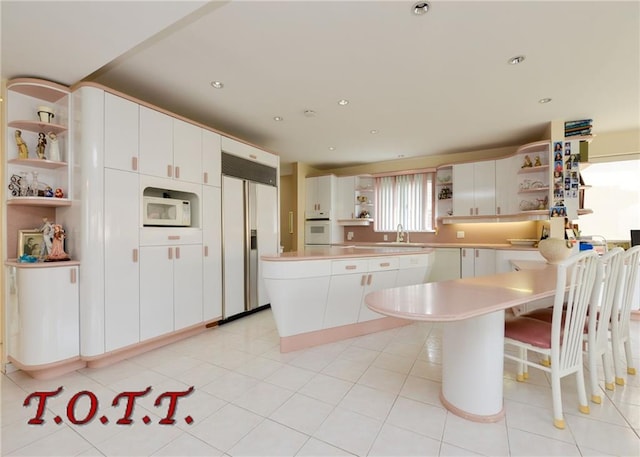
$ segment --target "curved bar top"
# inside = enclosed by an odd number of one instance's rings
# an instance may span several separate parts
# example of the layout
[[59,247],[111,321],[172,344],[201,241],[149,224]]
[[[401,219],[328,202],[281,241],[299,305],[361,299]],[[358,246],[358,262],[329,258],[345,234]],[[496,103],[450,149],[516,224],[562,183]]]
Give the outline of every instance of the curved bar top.
[[370,309],[384,315],[412,320],[444,322],[442,345],[442,387],[440,398],[445,408],[457,415],[473,421],[494,422],[504,417],[503,402],[504,309],[554,295],[557,269],[547,264],[544,268],[526,270],[481,277],[460,279],[380,290],[365,295],[365,302]]
[[268,261],[291,261],[347,258],[391,256],[418,254],[427,254],[433,252],[433,248],[427,248],[419,246],[407,245],[374,247],[369,245],[365,246],[349,245],[339,246],[327,246],[307,247],[303,250],[299,251],[281,253],[276,255],[265,255],[261,256],[261,260]]
[[506,309],[542,298],[550,297],[555,293],[556,269],[547,264],[547,268],[512,272],[480,277],[458,279],[382,290],[370,293],[364,299],[370,309],[385,315],[407,319],[438,322],[459,321]]

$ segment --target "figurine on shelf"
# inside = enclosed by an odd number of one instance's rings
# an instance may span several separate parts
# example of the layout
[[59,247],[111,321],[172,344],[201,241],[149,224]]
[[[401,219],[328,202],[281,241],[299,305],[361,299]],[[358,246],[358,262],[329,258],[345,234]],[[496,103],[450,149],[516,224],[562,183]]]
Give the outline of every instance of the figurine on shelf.
[[64,198],[64,193],[62,189],[60,188],[56,188],[54,193],[54,197],[57,198]]
[[63,228],[60,224],[54,224],[53,227],[53,239],[51,252],[47,257],[46,255],[45,261],[57,261],[68,260],[71,258],[64,252],[64,242],[65,236]]
[[22,138],[21,135],[22,132],[20,130],[16,130],[15,133],[15,139],[18,150],[19,158],[22,159],[27,159],[28,157],[28,148],[26,144]]
[[49,160],[56,161],[60,162],[62,160],[60,154],[59,144],[57,136],[54,132],[49,132],[47,135],[50,141],[49,154]]
[[36,151],[38,158],[42,159],[46,159],[45,154],[45,149],[47,142],[46,138],[44,133],[40,132],[38,135],[38,141],[36,149]]
[[47,255],[51,253],[52,249],[54,229],[54,224],[49,221],[47,217],[42,217],[42,225],[37,230],[43,233],[43,241],[44,245],[42,247],[42,255]]
[[543,166],[542,165],[541,160],[539,155],[535,157],[534,166],[537,167]]
[[524,158],[524,162],[521,168],[526,168],[533,167],[533,164],[529,156],[530,155],[525,155]]

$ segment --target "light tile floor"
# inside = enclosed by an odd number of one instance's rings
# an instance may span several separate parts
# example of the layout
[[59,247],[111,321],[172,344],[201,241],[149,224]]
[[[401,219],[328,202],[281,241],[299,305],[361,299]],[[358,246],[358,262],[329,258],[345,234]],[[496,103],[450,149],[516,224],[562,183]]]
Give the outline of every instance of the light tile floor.
[[[37,381],[19,371],[1,376],[2,402],[1,455],[252,456],[329,456],[350,455],[401,456],[522,455],[551,456],[640,455],[640,375],[627,376],[626,385],[604,393],[602,405],[591,404],[591,415],[579,414],[574,382],[570,377],[563,381],[563,400],[567,428],[561,431],[552,426],[551,397],[548,376],[534,369],[527,384],[514,381],[514,364],[505,363],[504,389],[506,418],[496,423],[483,424],[466,421],[445,410],[438,400],[441,383],[441,326],[421,323],[286,354],[279,353],[278,335],[269,309],[187,339],[102,369],[84,369],[50,381]],[[92,391],[99,405],[94,419],[83,425],[71,423],[67,406],[74,395],[82,391]],[[36,413],[36,403],[23,407],[26,396],[32,392],[53,390],[62,385],[65,391],[48,401],[42,426],[26,424]],[[190,385],[196,388],[191,395],[178,400],[175,425],[161,425],[157,422],[167,414],[167,399],[156,408],[153,401],[164,391],[185,391]],[[125,413],[125,400],[112,407],[113,398],[122,391],[141,391],[150,385],[153,390],[135,404],[132,426],[115,424]],[[75,421],[82,421],[90,415],[90,397],[83,393],[75,403]],[[640,349],[640,322],[632,322],[633,346]],[[184,421],[187,414],[195,420],[190,425]],[[98,418],[106,416],[110,421],[103,425]],[[56,415],[63,419],[59,426],[53,421]],[[151,420],[147,426],[141,419],[147,415]]]

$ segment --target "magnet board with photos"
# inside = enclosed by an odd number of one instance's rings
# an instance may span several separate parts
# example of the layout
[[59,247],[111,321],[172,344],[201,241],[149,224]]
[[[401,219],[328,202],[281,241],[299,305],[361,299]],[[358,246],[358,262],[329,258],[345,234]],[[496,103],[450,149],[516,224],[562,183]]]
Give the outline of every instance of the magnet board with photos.
[[579,168],[580,152],[579,141],[553,141],[553,165],[552,178],[553,196],[552,203],[549,208],[549,213],[550,217],[566,217],[571,220],[576,219],[578,215],[580,191],[580,175]]

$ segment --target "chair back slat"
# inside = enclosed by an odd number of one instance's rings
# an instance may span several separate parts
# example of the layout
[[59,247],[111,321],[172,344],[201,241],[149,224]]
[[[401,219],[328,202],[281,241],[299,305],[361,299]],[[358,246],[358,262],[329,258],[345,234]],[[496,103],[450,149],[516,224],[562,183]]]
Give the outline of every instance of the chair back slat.
[[617,320],[611,325],[617,325],[620,334],[624,334],[628,333],[629,318],[634,292],[638,278],[638,265],[640,262],[640,245],[631,248],[623,254],[623,263],[621,267],[620,279],[617,292],[615,299],[614,311],[612,314],[612,320]]
[[[571,257],[558,265],[556,294],[554,302],[554,315],[552,323],[552,338],[557,338],[552,341],[551,364],[557,363],[560,371],[572,368],[581,363],[584,326],[588,307],[594,289],[598,259],[597,254],[593,251],[586,251]],[[563,304],[564,291],[568,287],[567,300]],[[562,320],[562,309],[566,302],[564,324]]]
[[620,247],[615,247],[606,253],[601,257],[597,267],[596,282],[589,309],[589,319],[588,332],[592,337],[592,341],[600,345],[605,345],[608,340],[609,335],[609,324],[611,317],[616,292],[620,283],[620,277],[623,260],[624,250]]

